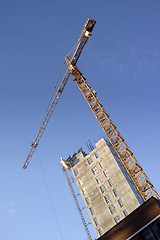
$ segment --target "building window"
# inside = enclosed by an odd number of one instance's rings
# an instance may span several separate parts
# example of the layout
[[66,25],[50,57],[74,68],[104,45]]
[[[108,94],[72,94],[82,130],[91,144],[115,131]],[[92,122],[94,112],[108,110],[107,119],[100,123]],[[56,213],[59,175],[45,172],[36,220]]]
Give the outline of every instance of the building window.
[[86,193],[86,189],[85,188],[81,189],[81,190],[84,196]]
[[109,208],[109,209],[111,213],[112,214],[117,211],[116,210],[116,209],[114,205],[112,204]]
[[103,172],[105,177],[107,178],[107,172],[108,174],[107,170],[104,170]]
[[96,151],[94,154],[97,159],[99,156],[99,155]]
[[157,238],[158,239],[160,239],[160,221],[158,221],[154,223],[151,227],[152,230]]
[[112,201],[111,200],[111,199],[109,194],[108,193],[105,197],[104,195],[104,198],[107,204]]
[[128,214],[127,210],[123,210],[123,213],[125,217],[129,215]]
[[92,157],[89,157],[87,160],[88,164],[90,165],[93,161]]
[[94,213],[94,209],[92,207],[90,208],[89,209],[92,216]]
[[142,239],[147,240],[159,240],[160,238],[160,221],[157,221],[151,225],[146,229],[141,232],[140,233],[140,237],[141,235]]
[[156,221],[156,222],[149,226],[145,229],[140,232],[141,233],[135,234],[137,235],[133,237],[132,240],[140,239],[147,240],[159,240],[160,238],[160,221]]
[[[154,234],[152,230],[149,228],[148,229],[142,232],[142,237],[143,235],[144,240],[156,240],[157,239]],[[159,238],[158,237],[158,239],[159,239]]]
[[110,187],[114,186],[113,185],[113,183],[111,179],[109,179],[108,182]]
[[119,222],[120,222],[120,216],[118,214],[115,218],[114,216],[114,220],[116,224]]
[[90,204],[90,200],[89,197],[86,197],[85,199],[88,206]]
[[98,170],[96,166],[94,166],[91,170],[93,174],[94,175],[98,173]]
[[107,189],[105,184],[103,184],[100,188],[101,192],[104,193]]
[[103,234],[101,227],[100,229],[98,229],[99,236],[102,236]]
[[95,179],[97,183],[98,184],[102,182],[102,180],[100,176],[97,176]]
[[122,207],[123,207],[123,203],[121,199],[118,199],[119,206]]
[[100,224],[99,223],[97,219],[98,218],[95,218],[93,219],[96,226]]
[[114,196],[117,197],[118,195],[118,193],[116,189],[113,189]]
[[73,170],[75,176],[77,176],[79,173],[77,169]]
[[99,162],[99,165],[102,170],[103,167],[102,162],[103,161]]
[[83,184],[82,179],[80,177],[78,181],[79,186],[82,186]]

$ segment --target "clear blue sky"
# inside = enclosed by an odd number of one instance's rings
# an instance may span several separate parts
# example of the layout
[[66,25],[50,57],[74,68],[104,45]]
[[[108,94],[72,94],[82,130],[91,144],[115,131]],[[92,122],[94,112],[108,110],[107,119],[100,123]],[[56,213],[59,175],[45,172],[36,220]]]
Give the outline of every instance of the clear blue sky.
[[[159,26],[160,20],[160,0],[102,0],[96,1],[32,0],[1,0],[0,7],[0,108],[1,117],[0,144],[0,228],[0,239],[13,240],[53,240],[72,239],[81,240],[86,238],[83,228],[64,175],[61,170],[60,156],[66,158],[82,147],[86,150],[86,142],[90,139],[93,144],[104,134],[102,130],[75,83],[70,79],[41,140],[38,148],[27,170],[21,169],[28,154],[31,143],[35,138],[65,57],[78,39],[88,17],[97,21],[92,37],[88,42],[78,62],[78,66],[92,87],[97,91],[99,99],[131,149],[158,192],[160,193],[159,161],[160,111],[160,38]],[[63,237],[61,237],[48,195],[39,164],[39,159],[43,166],[52,200]]]

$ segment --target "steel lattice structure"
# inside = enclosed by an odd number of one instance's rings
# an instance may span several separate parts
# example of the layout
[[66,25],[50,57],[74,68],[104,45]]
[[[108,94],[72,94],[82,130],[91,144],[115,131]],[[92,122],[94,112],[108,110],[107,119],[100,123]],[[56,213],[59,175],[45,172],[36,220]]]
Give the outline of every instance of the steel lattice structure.
[[[58,102],[66,84],[69,78],[70,74],[70,68],[69,66],[64,76],[55,96],[52,101],[43,119],[42,123],[34,141],[32,144],[28,155],[23,166],[24,169],[26,169],[37,147],[42,136],[47,125],[56,106]],[[73,64],[76,64],[81,54],[83,49],[87,42],[90,36],[96,22],[96,21],[89,19],[87,21],[80,37],[77,44],[76,49],[71,59],[71,60]]]
[[88,227],[82,212],[82,209],[81,209],[78,201],[74,190],[73,188],[70,180],[66,170],[64,166],[62,169],[65,175],[70,189],[74,200],[78,211],[81,219],[82,221],[82,223],[84,227],[86,234],[88,238],[88,240],[92,240]]
[[[91,86],[90,86],[85,78],[75,65],[72,65],[70,61],[70,64],[73,66],[69,69],[73,69],[69,72],[74,76],[74,80],[77,84],[79,88],[90,107],[99,122],[116,152],[130,176],[141,195],[144,200],[145,201],[151,197],[152,196],[156,198],[160,198],[157,192],[147,176],[140,165],[136,159],[134,155],[123,138],[115,125],[99,100],[97,96],[95,91],[92,90]],[[69,65],[69,60],[68,59],[68,63]]]
[[37,135],[33,143],[32,143],[30,151],[23,166],[24,170],[27,167],[40,140],[47,125],[63,91],[66,84],[68,80],[70,75],[73,75],[74,79],[83,95],[103,129],[120,159],[141,195],[144,200],[145,201],[152,196],[158,198],[160,198],[157,192],[135,157],[134,155],[123,138],[106,111],[103,106],[100,102],[96,94],[92,89],[85,78],[76,66],[76,64],[82,52],[82,51],[88,40],[92,35],[92,31],[96,22],[90,19],[88,19],[80,37],[77,44],[76,49],[72,57],[67,56],[65,59],[68,65],[68,68],[66,72],[55,96],[51,103],[49,108],[44,117],[41,125]]

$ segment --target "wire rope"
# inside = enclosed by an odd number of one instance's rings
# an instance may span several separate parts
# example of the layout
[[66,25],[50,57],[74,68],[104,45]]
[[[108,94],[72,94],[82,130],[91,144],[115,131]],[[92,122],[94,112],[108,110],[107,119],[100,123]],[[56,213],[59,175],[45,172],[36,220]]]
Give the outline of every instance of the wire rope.
[[55,221],[58,229],[61,240],[64,240],[62,232],[58,219],[55,208],[51,194],[51,192],[49,188],[49,187],[45,173],[42,163],[39,156],[38,152],[37,151],[37,156],[40,168],[40,169],[44,183],[48,197],[52,210]]
[[72,48],[67,55],[68,57],[70,55],[77,46],[79,41],[78,40]]
[[[54,93],[57,87],[58,82],[60,78],[62,72],[65,64],[65,61],[64,61],[60,72],[58,77],[54,88],[51,96],[49,102],[47,106],[47,108],[44,115],[42,122],[44,121],[46,114],[48,111],[50,105],[53,98]],[[73,52],[73,51],[77,46],[79,41],[78,40],[72,48],[67,55],[68,57],[69,55],[69,54]]]
[[65,61],[64,61],[60,72],[58,77],[54,88],[52,93],[51,97],[47,106],[47,108],[44,115],[42,122],[44,121],[46,114],[48,111],[50,105],[53,98],[54,93],[57,87],[58,82],[59,80],[64,67]]

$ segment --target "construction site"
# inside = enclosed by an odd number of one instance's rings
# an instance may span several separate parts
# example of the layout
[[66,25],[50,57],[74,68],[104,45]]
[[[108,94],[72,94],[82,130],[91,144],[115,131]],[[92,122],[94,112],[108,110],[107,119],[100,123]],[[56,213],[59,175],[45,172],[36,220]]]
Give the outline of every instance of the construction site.
[[160,99],[160,35],[159,31],[160,15],[160,0],[126,0],[76,1],[26,0],[2,1],[0,5],[0,76],[1,80],[0,95],[1,128],[0,141],[0,157],[1,161],[0,174],[1,191],[0,206],[0,239],[5,240],[160,240],[160,166],[159,155],[160,115],[159,107]]
[[[96,20],[88,19],[77,43],[65,58],[67,65],[67,70],[60,84],[58,83],[61,73],[60,73],[40,127],[35,139],[32,143],[29,153],[22,168],[27,169],[34,153],[39,146],[39,142],[55,109],[70,76],[73,76],[73,80],[78,87],[104,132],[104,136],[93,146],[90,140],[87,144],[89,153],[85,153],[82,147],[77,152],[65,159],[61,157],[62,168],[79,214],[86,234],[86,239],[92,240],[87,223],[82,210],[86,208],[93,226],[97,235],[96,239],[144,239],[149,240],[160,239],[160,196],[146,174],[132,151],[129,147],[107,112],[98,98],[97,91],[92,89],[84,75],[78,68],[77,63],[85,48],[85,46],[94,33],[94,29],[96,24]],[[72,180],[76,182],[81,196],[85,205],[85,207],[81,207],[74,189],[72,185]],[[143,211],[150,213],[148,218],[142,214]],[[117,235],[117,228],[121,225],[120,229],[122,233]],[[139,222],[136,225],[137,217]],[[72,221],[72,216],[70,216],[70,221]],[[72,171],[73,176],[69,175]],[[110,231],[113,232],[110,237]],[[128,229],[125,230],[126,224]],[[141,212],[141,208],[145,209]]]

